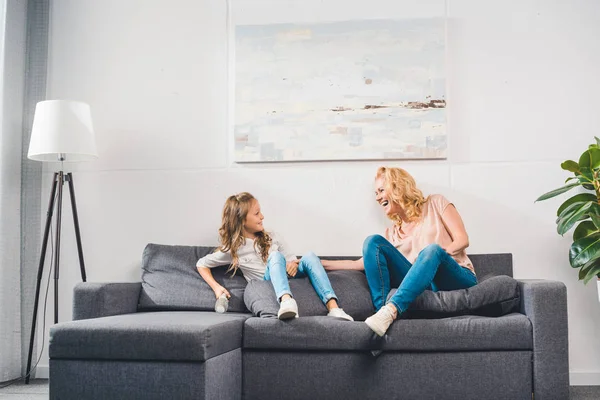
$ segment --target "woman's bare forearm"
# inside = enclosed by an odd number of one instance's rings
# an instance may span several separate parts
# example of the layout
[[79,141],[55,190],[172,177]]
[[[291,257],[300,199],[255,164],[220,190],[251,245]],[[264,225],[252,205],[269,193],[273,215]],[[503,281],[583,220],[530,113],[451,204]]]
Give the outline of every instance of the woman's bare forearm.
[[327,260],[321,259],[322,264],[326,270],[364,270],[363,258],[356,260]]
[[463,251],[464,250],[469,246],[469,243],[468,236],[464,235],[466,236],[457,237],[445,250],[451,255],[456,255]]

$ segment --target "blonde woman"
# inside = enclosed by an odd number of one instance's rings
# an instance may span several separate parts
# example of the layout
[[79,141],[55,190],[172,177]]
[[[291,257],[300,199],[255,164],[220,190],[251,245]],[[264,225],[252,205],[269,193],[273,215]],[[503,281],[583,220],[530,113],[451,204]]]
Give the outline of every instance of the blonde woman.
[[[372,300],[377,312],[364,321],[378,336],[383,336],[395,319],[408,308],[418,295],[427,289],[435,291],[465,289],[478,283],[472,264],[465,251],[469,244],[468,236],[461,218],[456,208],[444,196],[436,194],[425,197],[417,187],[414,178],[403,169],[380,167],[377,172],[375,182],[375,199],[382,208],[388,218],[393,221],[393,225],[385,231],[385,236],[375,235],[368,237],[364,242],[362,259],[354,261],[335,261],[321,260],[326,269],[364,269],[370,289]],[[396,293],[387,301],[391,287],[398,287]]]
[[288,278],[301,278],[308,277],[313,287],[328,310],[328,316],[353,321],[352,317],[347,314],[338,306],[337,299],[325,270],[319,259],[314,253],[310,252],[298,260],[296,256],[288,251],[280,240],[265,231],[263,224],[264,217],[258,201],[250,193],[244,192],[229,197],[225,203],[222,215],[222,224],[219,230],[221,245],[217,251],[202,258],[196,264],[198,272],[214,291],[217,299],[224,293],[229,299],[230,293],[214,279],[210,268],[230,264],[233,274],[239,268],[246,280],[261,279],[271,281],[280,304],[278,319],[298,318],[298,308],[290,290]]

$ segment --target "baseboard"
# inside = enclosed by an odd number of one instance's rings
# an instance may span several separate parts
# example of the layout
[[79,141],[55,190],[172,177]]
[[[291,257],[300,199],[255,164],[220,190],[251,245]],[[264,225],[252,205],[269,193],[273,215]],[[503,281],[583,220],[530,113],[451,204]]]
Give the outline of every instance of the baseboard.
[[35,372],[35,376],[33,376],[37,379],[48,379],[49,377],[49,366],[47,365],[38,365]]
[[600,372],[570,372],[570,386],[600,386]]

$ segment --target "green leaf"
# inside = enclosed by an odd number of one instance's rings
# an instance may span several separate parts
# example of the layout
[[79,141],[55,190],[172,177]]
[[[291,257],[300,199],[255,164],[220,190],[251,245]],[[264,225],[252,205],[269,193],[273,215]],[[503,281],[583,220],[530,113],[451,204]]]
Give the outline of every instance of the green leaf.
[[587,167],[581,167],[579,172],[575,173],[581,183],[589,183],[593,182],[594,178],[593,173],[591,169]]
[[586,277],[590,270],[594,269],[596,266],[600,266],[600,260],[597,258],[592,260],[587,263],[582,267],[579,269],[578,276],[579,280],[583,280]]
[[585,284],[589,283],[588,282],[599,274],[600,274],[600,265],[594,265],[594,266],[588,269],[583,279],[584,283]]
[[575,195],[574,196],[568,199],[558,208],[557,212],[557,216],[560,215],[563,210],[570,205],[574,203],[591,201],[592,202],[597,202],[598,200],[596,196],[594,194],[590,193],[583,193]]
[[574,231],[573,236],[574,241],[576,241],[591,234],[596,232],[600,232],[596,227],[592,221],[583,221],[576,227]]
[[592,147],[587,150],[581,154],[578,164],[580,168],[588,168],[591,170],[595,169],[600,168],[600,148]]
[[595,136],[594,137],[596,141],[596,145],[600,148],[600,138],[599,138]]
[[[582,207],[591,202],[576,202],[569,205],[561,211],[562,212],[558,215],[557,222],[558,224],[560,220],[561,220],[569,217],[575,213]],[[587,209],[588,210],[593,206],[589,205]]]
[[575,174],[580,182],[582,183],[584,188],[588,190],[593,191],[595,189],[593,185],[594,180],[594,176],[593,172],[590,168],[586,167],[582,167],[579,172]]
[[597,258],[590,261],[579,270],[578,276],[579,280],[583,280],[586,285],[591,279],[600,274],[600,259]]
[[580,168],[578,163],[572,160],[568,160],[561,163],[561,167],[564,171],[565,170],[575,173],[579,172]]
[[577,186],[580,186],[580,183],[571,183],[560,188],[553,190],[542,195],[537,199],[534,201],[542,201],[556,196],[568,191],[573,188]]
[[589,215],[593,223],[596,227],[596,228],[600,229],[600,216],[596,214],[592,213],[589,214]]
[[591,169],[595,170],[596,169],[600,168],[600,149],[596,147],[595,147],[588,150],[590,152],[591,156]]
[[577,221],[579,221],[582,215],[587,213],[589,209],[593,206],[594,202],[589,202],[585,203],[576,203],[572,204],[565,209],[559,217],[558,225],[557,230],[560,235],[564,235]]
[[590,168],[591,160],[589,149],[585,151],[581,154],[581,155],[578,162],[580,168]]
[[573,268],[578,268],[583,266],[592,260],[598,258],[600,255],[600,232],[597,232],[579,239],[572,244],[569,253],[569,259],[570,263]]

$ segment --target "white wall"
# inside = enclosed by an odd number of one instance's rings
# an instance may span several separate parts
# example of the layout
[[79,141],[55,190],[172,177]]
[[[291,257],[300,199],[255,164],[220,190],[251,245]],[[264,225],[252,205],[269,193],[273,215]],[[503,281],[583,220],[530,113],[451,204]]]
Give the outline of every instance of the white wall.
[[[228,140],[227,8],[224,0],[54,0],[52,4],[48,98],[71,98],[91,103],[100,155],[98,162],[74,166],[78,207],[89,281],[139,281],[141,252],[147,242],[174,244],[215,244],[221,206],[226,196],[245,189],[260,198],[268,228],[280,232],[298,253],[311,249],[320,254],[359,255],[364,236],[381,231],[385,221],[373,201],[372,181],[378,162],[291,163],[268,165],[234,165]],[[600,131],[600,81],[597,67],[600,63],[600,1],[506,1],[448,0],[449,158],[445,161],[385,162],[410,170],[426,193],[441,192],[454,201],[464,219],[471,238],[470,253],[513,252],[516,278],[545,278],[563,281],[568,286],[571,384],[600,384],[600,341],[600,309],[594,284],[584,286],[569,265],[567,253],[572,237],[556,235],[554,221],[558,200],[533,204],[539,194],[561,185],[566,177],[558,165],[564,159],[577,157]],[[71,318],[72,287],[80,278],[69,206],[65,203],[61,259],[60,300],[61,322]],[[48,193],[52,168],[48,168],[47,183],[44,193]],[[303,2],[286,0],[299,11]],[[48,365],[45,354],[40,365]]]

